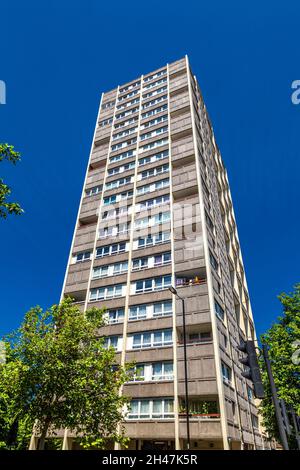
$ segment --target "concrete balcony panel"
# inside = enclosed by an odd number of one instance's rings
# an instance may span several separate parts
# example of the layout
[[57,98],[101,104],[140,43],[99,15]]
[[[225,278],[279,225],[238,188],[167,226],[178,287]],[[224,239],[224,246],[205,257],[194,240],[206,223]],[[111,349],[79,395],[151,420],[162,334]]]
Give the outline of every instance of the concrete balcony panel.
[[129,362],[143,363],[144,362],[153,362],[173,360],[173,347],[164,347],[160,348],[154,348],[126,351],[126,361]]
[[179,135],[189,130],[189,133],[193,132],[192,131],[192,121],[191,117],[190,112],[188,112],[181,115],[171,118],[171,136],[172,140],[177,140]]
[[188,157],[194,156],[195,152],[194,151],[194,146],[193,141],[191,136],[188,136],[184,138],[174,142],[172,142],[171,148],[172,162],[176,164],[177,160],[184,159]]
[[[80,298],[80,301],[83,296],[83,292],[85,293],[88,285],[88,281],[86,280],[82,280],[84,281],[70,282],[69,283],[69,284],[65,286],[64,293],[67,296],[69,296],[77,300],[78,294]],[[84,293],[84,296],[85,298],[85,294]]]
[[123,253],[116,254],[112,254],[108,256],[100,257],[95,259],[93,266],[95,267],[100,266],[105,266],[105,265],[117,263],[122,262],[128,260],[128,252],[121,252]]
[[167,329],[172,328],[173,324],[173,321],[172,316],[160,316],[162,317],[157,317],[149,319],[139,320],[133,321],[129,321],[127,327],[127,332],[128,334],[145,331],[153,331],[159,329]]
[[88,251],[88,250],[93,248],[94,240],[95,240],[96,224],[94,224],[90,226],[84,226],[80,227],[77,229],[75,238],[74,243],[73,251],[75,252],[84,251]]
[[188,91],[183,91],[185,92],[175,95],[177,96],[170,97],[170,112],[173,113],[177,112],[180,108],[186,108],[188,107],[190,102],[189,97]]
[[88,173],[87,179],[86,182],[86,189],[90,189],[90,188],[95,186],[99,184],[103,184],[104,178],[104,173],[105,171],[104,166],[103,168],[99,168],[90,170]]
[[170,293],[169,289],[163,289],[165,290],[156,291],[145,293],[141,293],[129,296],[129,304],[131,305],[135,305],[143,303],[150,303],[157,302],[165,300],[169,300],[172,298],[172,294]]
[[94,307],[102,309],[103,308],[107,309],[111,309],[120,308],[125,306],[125,297],[118,297],[118,298],[106,300],[94,301],[88,302],[88,304],[87,308],[92,308]]
[[180,72],[182,73],[187,71],[186,64],[186,60],[187,59],[183,58],[170,64],[169,65],[169,70],[170,80],[172,80],[174,75],[179,73]]
[[[188,390],[190,396],[201,397],[215,397],[218,392],[217,383],[215,378],[210,378],[206,379],[201,377],[196,377],[198,378],[188,380]],[[178,378],[178,395],[184,399],[185,393],[185,381],[183,376],[180,380]],[[193,369],[193,363],[190,368]]]
[[148,439],[152,439],[156,437],[160,439],[174,439],[174,435],[175,431],[174,421],[170,420],[152,420],[144,421],[133,421],[135,422],[127,421],[124,423],[125,431],[125,435],[130,438]]
[[127,282],[127,272],[123,274],[118,275],[103,277],[104,278],[95,279],[91,280],[91,289],[93,288],[97,288],[104,287],[108,285],[123,284]]
[[[171,228],[170,222],[167,222],[163,224],[158,224],[154,226],[140,229],[134,229],[134,238],[135,240],[139,238],[140,237],[145,237],[148,235],[152,235],[152,236],[161,232],[170,232]],[[144,213],[145,217],[149,211],[143,211],[139,213],[141,219]],[[162,206],[164,207],[164,211],[167,211],[167,206]],[[158,212],[163,212],[162,209]],[[151,213],[152,215],[152,210]]]
[[172,191],[175,200],[182,199],[186,197],[191,195],[198,194],[198,183],[196,173],[196,168],[193,163],[181,168],[173,171]]
[[135,398],[162,397],[174,397],[174,386],[173,381],[164,382],[160,381],[158,382],[152,381],[154,382],[139,382],[129,383],[124,385],[123,394],[126,396]]
[[146,248],[138,248],[140,249],[134,251],[133,256],[133,258],[137,258],[147,256],[155,255],[161,253],[166,252],[171,250],[171,245],[170,241],[165,243],[159,244],[158,245],[150,246]]
[[97,214],[97,211],[99,211],[100,205],[101,193],[97,195],[90,197],[84,199],[81,206],[80,217],[80,218],[84,217],[88,217]]
[[203,243],[203,239],[201,234],[196,234],[195,238],[191,236],[187,237],[187,243],[184,241],[177,241],[175,246],[174,255],[175,273],[180,272],[196,270],[200,269],[205,267],[204,252]]
[[123,323],[117,323],[113,324],[108,324],[98,330],[99,334],[102,336],[122,336],[123,334],[123,327],[124,327]]
[[[168,143],[165,144],[142,152],[140,150],[138,157],[139,159],[160,153],[165,151],[169,149],[169,147]],[[159,161],[163,162],[167,162],[168,160],[168,158],[166,158]],[[157,136],[157,140],[159,140],[159,136]],[[144,166],[140,167],[143,168],[144,168]]]
[[171,275],[172,273],[172,269],[171,264],[167,264],[167,265],[158,266],[158,267],[143,269],[143,270],[132,271],[131,274],[131,281],[133,282],[137,280],[144,279],[151,277],[155,277],[167,275]]
[[[214,439],[222,439],[222,431],[221,426],[220,419],[208,419],[194,418],[190,417],[190,435],[191,439],[205,439],[205,440],[209,439],[213,440]],[[185,418],[180,418],[179,429],[179,434],[181,438],[186,438],[186,423]]]
[[187,74],[184,74],[176,76],[171,79],[171,76],[169,86],[170,94],[174,93],[172,92],[177,92],[183,88],[187,89],[188,85]]

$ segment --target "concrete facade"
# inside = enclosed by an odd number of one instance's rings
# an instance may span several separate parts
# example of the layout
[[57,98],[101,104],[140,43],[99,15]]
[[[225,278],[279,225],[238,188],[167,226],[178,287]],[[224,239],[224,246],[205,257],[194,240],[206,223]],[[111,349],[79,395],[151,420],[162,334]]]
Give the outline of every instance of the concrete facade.
[[[129,449],[155,448],[186,449],[186,436],[182,317],[182,302],[168,290],[171,285],[175,286],[179,295],[185,299],[186,316],[191,449],[263,449],[267,445],[261,433],[251,385],[241,374],[242,368],[237,347],[241,339],[255,339],[255,330],[226,170],[214,138],[213,130],[195,77],[191,72],[188,57],[179,60],[102,95],[86,176],[62,294],[72,296],[83,311],[92,306],[106,306],[109,313],[108,325],[102,330],[116,350],[117,361],[122,363],[134,360],[139,366],[135,380],[125,385],[121,392],[133,398],[133,406],[125,421],[126,432],[130,439]],[[72,437],[65,431],[64,448],[72,448]]]

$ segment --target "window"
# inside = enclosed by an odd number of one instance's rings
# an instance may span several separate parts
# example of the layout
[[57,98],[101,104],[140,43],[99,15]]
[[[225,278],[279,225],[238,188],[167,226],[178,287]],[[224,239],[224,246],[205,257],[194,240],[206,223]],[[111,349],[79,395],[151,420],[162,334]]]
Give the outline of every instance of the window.
[[143,158],[138,161],[139,166],[141,166],[145,164],[152,163],[156,161],[161,160],[168,157],[169,155],[169,154],[168,150],[162,152],[149,156]]
[[124,92],[132,89],[140,85],[140,81],[136,81],[138,82],[135,82],[127,86],[123,87],[119,89],[119,93],[123,93]]
[[115,144],[111,146],[111,150],[112,152],[126,147],[135,144],[137,141],[136,137],[131,139],[117,144]]
[[143,95],[143,99],[146,99],[161,93],[165,92],[167,90],[167,86],[162,86],[164,87],[161,87],[153,91],[150,91],[146,93]]
[[151,208],[164,204],[168,204],[170,201],[170,195],[168,194],[162,196],[144,201],[140,203],[139,202],[138,208],[139,206],[140,211],[147,210],[150,208]]
[[197,332],[188,335],[187,340],[188,343],[195,343],[211,341],[211,332]]
[[169,187],[169,178],[167,178],[156,182],[152,184],[142,186],[138,188],[137,189],[137,195],[145,194],[151,192],[159,190],[164,188]]
[[129,98],[133,96],[134,96],[139,93],[139,90],[135,90],[131,91],[131,92],[119,97],[118,100],[118,102],[120,102]]
[[205,210],[205,215],[207,224],[211,231],[215,230],[214,229],[214,226],[212,221],[210,217]]
[[132,191],[127,191],[116,195],[112,195],[104,198],[103,200],[103,204],[106,205],[113,204],[122,200],[125,200],[130,198],[133,197],[133,191],[131,190]]
[[113,196],[105,197],[103,200],[104,205],[113,204],[116,202],[116,195],[111,195]]
[[166,69],[160,71],[148,76],[144,78],[144,83],[146,83],[152,80],[162,76],[166,74],[167,73]]
[[108,276],[108,266],[101,266],[93,269],[93,279],[96,279]]
[[162,139],[152,142],[141,147],[140,152],[140,153],[151,149],[154,148],[164,145],[168,143],[168,139],[166,138],[164,139]]
[[86,196],[92,196],[97,194],[101,192],[102,188],[102,185],[98,185],[98,186],[93,187],[86,190]]
[[140,139],[141,141],[155,136],[166,132],[168,131],[168,126],[166,126],[153,130],[155,131],[150,132],[140,135]]
[[114,119],[110,118],[99,122],[99,127],[105,127],[105,126],[110,124],[114,121],[112,120]]
[[148,318],[158,317],[172,315],[173,311],[172,306],[172,301],[163,301],[161,302],[157,302],[150,304],[146,304],[131,306],[129,310],[129,320],[131,321],[140,320]]
[[123,287],[125,287],[125,284],[121,284],[117,285],[109,286],[99,288],[91,289],[90,294],[90,301],[96,300],[100,300],[112,298],[122,297],[123,295]]
[[249,401],[253,401],[253,395],[254,397],[253,392],[253,391],[251,387],[247,386],[247,393],[248,399]]
[[108,170],[108,176],[110,176],[121,173],[130,169],[136,168],[135,167],[135,161],[128,163],[127,164],[116,167],[113,168]]
[[132,176],[129,176],[125,178],[121,178],[110,182],[105,184],[105,189],[108,190],[114,189],[127,184],[131,183]]
[[166,213],[161,213],[156,215],[155,218],[155,224],[160,224],[165,223],[170,221],[170,212],[164,212]]
[[131,381],[139,382],[140,381],[144,381],[145,379],[145,365],[143,364],[136,364],[131,371]]
[[172,380],[173,378],[173,363],[171,362],[160,362],[156,363],[152,363],[152,380],[158,381],[167,380]]
[[146,305],[136,305],[138,306],[134,306],[130,307],[129,312],[129,320],[139,320],[147,318],[147,312]]
[[155,115],[168,109],[168,105],[166,104],[163,105],[158,107],[154,109],[152,109],[144,113],[142,113],[141,118],[144,119]]
[[253,427],[257,429],[259,429],[259,421],[257,416],[252,413],[251,414],[251,418]]
[[231,368],[224,363],[222,361],[221,365],[222,369],[222,373],[223,379],[225,382],[226,383],[231,383],[232,373]]
[[125,121],[120,123],[116,123],[114,126],[115,129],[117,129],[125,127],[128,125],[132,124],[138,121],[138,117],[134,117],[132,118],[131,118]]
[[139,111],[139,109],[140,108],[136,107],[130,110],[126,111],[125,111],[121,113],[116,114],[116,120],[118,120],[130,115],[131,115]]
[[148,128],[158,124],[162,122],[164,122],[168,120],[168,114],[161,116],[149,121],[142,125],[141,124],[141,129],[146,128]]
[[164,253],[157,255],[155,255],[154,260],[154,266],[158,266],[171,263],[171,252],[166,252],[168,253]]
[[108,336],[110,337],[105,337],[104,343],[104,347],[108,349],[109,348],[111,347],[115,349],[116,351],[118,348],[118,336]]
[[124,108],[129,107],[139,102],[139,98],[138,97],[134,99],[126,103],[125,103],[118,105],[117,106],[117,110],[126,109]]
[[135,155],[135,152],[132,150],[128,151],[114,156],[112,157],[110,157],[110,163],[111,163],[126,159],[127,158],[129,158]]
[[136,420],[141,419],[174,419],[174,403],[173,399],[162,399],[150,399],[132,400],[130,404],[130,409],[126,419]]
[[128,129],[127,129],[123,131],[113,135],[112,138],[113,141],[124,137],[134,133],[138,130],[137,129],[136,127]]
[[112,101],[102,104],[101,109],[109,109],[113,107],[115,103],[115,101]]
[[163,79],[158,80],[154,82],[152,82],[152,83],[145,86],[144,85],[144,89],[149,89],[159,85],[163,83],[166,83],[167,82],[167,78],[163,78]]
[[121,274],[128,271],[128,263],[129,262],[126,261],[122,262],[110,265],[104,266],[95,267],[93,270],[93,279],[95,279],[110,276]]
[[142,172],[142,173],[139,174],[142,180],[143,179],[149,178],[163,173],[169,172],[169,164],[165,164]]
[[124,242],[119,242],[121,243],[105,246],[97,248],[96,253],[96,258],[106,256],[113,254],[116,254],[121,252],[125,252],[126,250],[126,243]]
[[124,216],[129,213],[131,206],[132,205],[127,205],[129,206],[125,206],[119,207],[104,211],[102,214],[102,218],[103,220],[121,217]]
[[165,100],[167,100],[167,95],[164,95],[162,96],[150,101],[143,104],[142,109],[146,109],[147,108],[155,105]]
[[130,229],[130,222],[126,222],[128,223],[122,223],[115,226],[105,227],[103,227],[99,229],[99,238],[115,237],[122,234],[126,234]]
[[132,349],[141,349],[148,348],[163,347],[168,346],[172,344],[172,330],[171,329],[167,330],[158,330],[153,332],[149,332],[137,333],[133,335],[132,342]]
[[146,257],[141,258],[133,259],[132,264],[132,270],[137,270],[144,269],[148,267],[148,258]]
[[162,276],[154,278],[151,278],[143,280],[139,280],[135,282],[135,293],[139,293],[151,291],[167,289],[171,284],[171,275],[165,275],[167,276]]
[[82,252],[77,254],[76,257],[76,262],[82,262],[90,259],[91,257],[91,252],[89,251],[85,252]]
[[135,229],[140,229],[156,225],[165,223],[170,221],[170,212],[166,212],[164,213],[160,213],[156,215],[153,217],[150,216],[135,220]]
[[167,242],[170,240],[170,232],[159,232],[161,233],[145,236],[147,237],[139,237],[137,241],[137,248],[143,248],[145,247]]
[[224,320],[225,314],[224,310],[216,300],[215,301],[215,312],[218,318],[220,318],[223,322]]
[[161,302],[158,302],[154,304],[154,309],[153,316],[156,317],[171,315],[173,313],[172,302],[173,301],[165,301]]
[[124,308],[121,308],[117,309],[113,309],[108,311],[108,320],[109,324],[120,323],[124,321]]
[[210,252],[212,251],[209,251],[210,261],[212,267],[217,271],[218,271],[218,263],[216,259],[212,253]]

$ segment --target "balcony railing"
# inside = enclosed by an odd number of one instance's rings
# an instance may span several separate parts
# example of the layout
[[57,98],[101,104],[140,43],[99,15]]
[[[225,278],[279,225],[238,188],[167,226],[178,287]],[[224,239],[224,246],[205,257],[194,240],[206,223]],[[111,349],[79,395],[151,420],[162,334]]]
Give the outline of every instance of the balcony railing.
[[[220,414],[218,413],[209,414],[197,413],[192,413],[194,412],[188,414],[190,418],[195,418],[209,420],[213,420],[220,419]],[[186,417],[186,413],[184,412],[179,412],[179,417]]]
[[199,278],[198,276],[193,277],[195,278],[176,278],[176,287],[183,287],[195,285],[201,285],[206,283],[207,282],[206,279],[202,278]]

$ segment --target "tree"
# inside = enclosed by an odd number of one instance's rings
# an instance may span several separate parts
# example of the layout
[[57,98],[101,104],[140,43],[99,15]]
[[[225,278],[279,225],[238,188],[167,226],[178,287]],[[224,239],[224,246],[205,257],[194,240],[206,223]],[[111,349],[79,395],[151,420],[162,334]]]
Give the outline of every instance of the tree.
[[[269,356],[271,361],[275,384],[278,392],[278,397],[284,400],[288,406],[292,406],[297,414],[300,415],[300,347],[300,284],[297,284],[294,291],[289,294],[283,293],[278,297],[283,307],[283,314],[261,338],[262,343],[268,344],[269,350]],[[280,441],[275,415],[275,411],[272,401],[270,388],[264,362],[261,358],[262,375],[266,396],[261,403],[260,410],[263,420],[263,424],[270,436],[275,438]]]
[[119,395],[120,386],[128,379],[128,367],[116,366],[115,352],[113,348],[105,348],[104,339],[99,336],[99,329],[105,324],[104,311],[96,308],[88,309],[84,315],[71,299],[67,299],[45,311],[38,307],[32,308],[26,315],[20,328],[7,339],[6,348],[7,360],[0,365],[0,423],[4,424],[2,435],[2,447],[24,448],[24,443],[28,444],[28,439],[34,423],[36,434],[40,436],[38,449],[44,449],[46,436],[56,436],[56,430],[67,428],[77,436],[83,435],[81,441],[85,448],[103,448],[107,439],[122,443],[126,441],[121,423],[123,416],[122,410],[129,399]]
[[[5,184],[3,179],[0,178],[0,218],[6,218],[10,214],[20,215],[23,211],[19,204],[15,202],[7,202],[7,198],[11,193],[11,188]],[[0,143],[0,161],[7,160],[15,165],[21,158],[20,153],[15,151],[13,146],[6,143]]]

